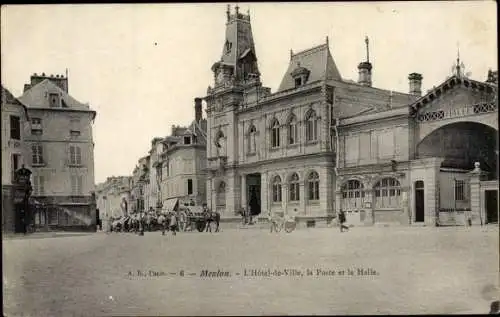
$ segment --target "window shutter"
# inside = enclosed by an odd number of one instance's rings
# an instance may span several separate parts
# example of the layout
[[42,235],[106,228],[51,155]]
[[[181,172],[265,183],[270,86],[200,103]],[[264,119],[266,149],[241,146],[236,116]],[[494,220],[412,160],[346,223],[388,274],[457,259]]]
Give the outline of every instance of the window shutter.
[[43,149],[42,145],[38,145],[39,154],[39,158],[40,162],[38,163],[42,164],[44,163],[43,150]]
[[[32,164],[36,164],[37,162],[36,149],[36,145],[32,145]],[[35,177],[34,178],[35,180]]]
[[70,164],[74,164],[76,163],[75,160],[75,148],[72,144],[70,147],[69,156],[69,160]]
[[76,158],[76,164],[82,164],[81,153],[81,148],[79,146],[75,146]]
[[71,175],[71,191],[72,195],[75,195],[76,193],[76,180],[74,175]]
[[83,192],[83,178],[82,176],[78,176],[77,178],[78,182],[78,187],[77,185],[78,190],[77,193],[81,195]]
[[39,176],[39,193],[40,195],[44,195],[45,194],[44,183],[45,179],[44,181],[44,176]]

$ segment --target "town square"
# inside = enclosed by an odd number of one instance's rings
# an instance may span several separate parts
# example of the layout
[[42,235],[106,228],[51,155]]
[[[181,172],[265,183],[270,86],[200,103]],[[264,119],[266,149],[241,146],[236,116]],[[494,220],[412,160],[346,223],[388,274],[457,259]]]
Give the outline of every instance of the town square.
[[[80,316],[259,315],[316,314],[339,315],[378,314],[487,314],[498,290],[493,287],[498,279],[498,227],[484,227],[411,228],[389,227],[353,228],[345,236],[336,228],[320,228],[296,230],[292,233],[272,234],[262,229],[224,229],[219,233],[180,233],[175,236],[163,236],[158,232],[147,233],[143,236],[123,233],[107,234],[103,233],[75,236],[4,240],[4,315],[9,316]],[[203,270],[229,272],[230,276],[203,276]],[[358,275],[357,269],[376,271],[376,275]],[[284,273],[266,276],[267,270],[278,270]],[[311,270],[314,275],[308,276],[306,270]],[[293,270],[305,273],[292,275]],[[355,271],[350,276],[347,269]]]
[[239,315],[448,314],[500,312],[498,168],[498,76],[495,4],[487,1],[425,2],[240,3],[64,5],[2,5],[2,229],[4,314],[8,316]]

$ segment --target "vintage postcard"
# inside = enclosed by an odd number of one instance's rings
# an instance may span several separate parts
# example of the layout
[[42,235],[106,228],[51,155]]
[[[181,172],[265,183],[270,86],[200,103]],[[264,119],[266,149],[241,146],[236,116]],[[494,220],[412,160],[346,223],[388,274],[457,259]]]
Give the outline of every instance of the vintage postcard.
[[87,4],[55,5],[6,5],[1,7],[2,218],[3,316],[133,316],[475,314],[499,314],[498,86],[496,2],[490,1],[370,2]]

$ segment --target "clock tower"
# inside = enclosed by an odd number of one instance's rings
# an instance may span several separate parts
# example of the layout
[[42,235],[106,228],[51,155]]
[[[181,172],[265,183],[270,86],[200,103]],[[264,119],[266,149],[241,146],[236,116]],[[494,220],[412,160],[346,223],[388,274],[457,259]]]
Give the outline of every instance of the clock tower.
[[[220,211],[223,216],[233,216],[227,213],[239,209],[238,204],[239,198],[236,193],[241,192],[238,181],[240,179],[236,171],[238,163],[238,149],[239,143],[242,138],[238,129],[238,111],[251,99],[254,103],[257,99],[257,95],[263,96],[269,92],[269,88],[263,88],[261,83],[251,26],[249,13],[241,14],[237,5],[233,13],[228,5],[226,16],[226,30],[220,59],[214,63],[211,69],[214,75],[213,86],[208,86],[207,95],[204,99],[207,105],[207,157],[208,163],[207,198],[208,207]],[[224,190],[228,194],[223,198],[216,194]]]

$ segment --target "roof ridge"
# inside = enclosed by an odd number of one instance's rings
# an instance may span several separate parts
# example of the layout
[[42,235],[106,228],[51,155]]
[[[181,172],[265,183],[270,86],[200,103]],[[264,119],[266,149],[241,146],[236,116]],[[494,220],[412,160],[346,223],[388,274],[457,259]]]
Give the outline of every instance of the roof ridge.
[[318,45],[317,45],[313,47],[297,52],[299,53],[294,53],[292,54],[292,58],[298,55],[305,55],[307,53],[313,53],[314,50],[319,50],[319,49],[324,47],[328,47],[329,46],[325,43],[322,44]]

